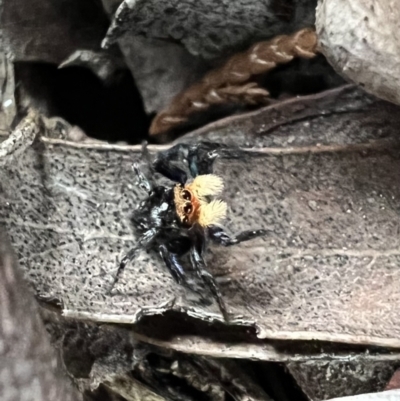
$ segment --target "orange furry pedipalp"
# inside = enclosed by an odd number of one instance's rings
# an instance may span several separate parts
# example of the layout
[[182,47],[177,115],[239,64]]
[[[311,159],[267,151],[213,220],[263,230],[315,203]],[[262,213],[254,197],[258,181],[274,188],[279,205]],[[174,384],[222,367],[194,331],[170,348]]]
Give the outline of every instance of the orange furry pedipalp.
[[211,174],[206,175],[200,175],[195,178],[193,182],[189,183],[184,186],[178,184],[174,188],[174,200],[177,214],[181,222],[190,225],[197,223],[204,227],[217,224],[226,217],[227,205],[223,200],[216,200],[208,201],[206,197],[219,194],[223,189],[223,180],[218,176]]
[[198,199],[204,199],[204,197],[210,196],[217,195],[221,193],[224,187],[223,180],[219,176],[212,174],[207,174],[205,175],[200,175],[195,178],[192,183],[186,185],[187,189],[193,192]]
[[209,203],[205,204],[200,207],[200,211],[197,222],[202,226],[205,227],[212,225],[217,225],[226,217],[227,207],[227,203],[221,200],[214,200]]

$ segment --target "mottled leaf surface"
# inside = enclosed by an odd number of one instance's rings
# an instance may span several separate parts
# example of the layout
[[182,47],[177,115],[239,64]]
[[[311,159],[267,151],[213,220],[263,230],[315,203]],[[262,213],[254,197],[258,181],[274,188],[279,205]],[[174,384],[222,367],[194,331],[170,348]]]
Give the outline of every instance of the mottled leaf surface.
[[[306,126],[302,118],[275,128],[266,141],[291,133],[293,137],[309,135],[309,141],[292,147],[235,148],[230,144],[215,164],[216,172],[224,178],[226,185],[224,196],[230,207],[226,228],[232,234],[244,229],[263,227],[271,231],[267,237],[229,248],[213,247],[207,255],[209,269],[216,277],[229,310],[235,317],[231,324],[256,325],[260,338],[293,339],[314,339],[399,346],[400,264],[399,214],[400,208],[400,156],[396,117],[377,129],[370,115],[381,115],[379,121],[392,115],[392,106],[356,95],[353,108],[338,115],[330,110],[342,99],[336,93],[331,103],[325,99],[325,113],[318,111],[318,118]],[[7,228],[22,266],[41,297],[60,299],[65,315],[107,322],[135,323],[143,314],[156,314],[169,310],[184,311],[203,320],[222,319],[215,303],[206,306],[196,296],[176,284],[155,253],[142,252],[136,261],[128,266],[116,287],[117,294],[110,296],[107,292],[121,258],[136,242],[128,217],[142,195],[136,186],[131,166],[139,158],[139,148],[102,144],[77,144],[44,138],[33,145],[18,162],[10,164],[0,171],[0,220]],[[335,142],[334,131],[346,125],[352,129],[357,146]],[[317,133],[329,138],[330,129],[333,145],[317,146]]]

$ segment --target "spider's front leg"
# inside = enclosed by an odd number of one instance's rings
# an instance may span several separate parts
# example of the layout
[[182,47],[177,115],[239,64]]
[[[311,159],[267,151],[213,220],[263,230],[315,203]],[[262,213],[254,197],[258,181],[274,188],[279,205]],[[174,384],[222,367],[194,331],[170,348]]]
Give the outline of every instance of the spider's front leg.
[[140,168],[138,163],[134,163],[132,167],[136,174],[137,178],[137,184],[138,186],[149,194],[150,194],[153,188],[153,184],[150,181],[145,175]]
[[141,249],[147,249],[153,242],[159,233],[159,228],[151,228],[143,234],[137,242],[136,246],[127,253],[122,259],[119,265],[118,269],[108,293],[111,293],[120,276],[125,268],[128,262],[129,262],[136,258],[137,255]]
[[221,227],[217,226],[209,226],[207,229],[209,238],[214,242],[220,245],[225,246],[230,246],[238,244],[255,238],[264,236],[268,234],[268,230],[261,229],[255,230],[247,230],[242,232],[235,236],[230,236],[226,233],[224,231]]
[[147,147],[147,143],[145,140],[142,144],[141,155],[139,163],[134,163],[133,168],[138,178],[137,182],[138,186],[144,190],[149,194],[150,194],[152,190],[156,185],[154,181],[154,170],[151,159],[149,151]]

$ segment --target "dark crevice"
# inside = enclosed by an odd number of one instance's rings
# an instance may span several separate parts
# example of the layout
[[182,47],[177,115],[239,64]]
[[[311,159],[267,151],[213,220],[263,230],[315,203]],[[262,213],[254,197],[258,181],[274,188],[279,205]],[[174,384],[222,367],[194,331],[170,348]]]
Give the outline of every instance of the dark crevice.
[[263,389],[273,400],[286,401],[307,401],[308,397],[304,393],[297,383],[294,378],[286,368],[284,364],[272,362],[261,362],[253,364],[249,363],[249,367],[253,372],[254,377],[256,378],[259,384]]
[[225,401],[235,401],[234,399],[230,394],[226,393],[225,396]]
[[270,92],[271,98],[278,99],[284,97],[301,96],[322,92],[342,85],[347,82],[337,74],[321,54],[311,59],[296,58],[289,63],[279,65],[269,73],[260,75],[257,80],[258,84],[266,89]]
[[107,83],[102,82],[91,70],[83,67],[71,67],[59,69],[55,65],[44,63],[22,63],[15,63],[15,70],[17,89],[17,98],[20,109],[25,109],[30,106],[34,106],[41,112],[49,117],[63,117],[69,124],[79,126],[89,137],[112,142],[124,141],[130,144],[138,144],[147,136],[149,119],[144,110],[143,103],[130,71],[126,69],[118,70]]
[[126,401],[126,398],[122,397],[108,389],[107,387],[100,383],[99,387],[92,391],[86,390],[84,393],[84,401]]

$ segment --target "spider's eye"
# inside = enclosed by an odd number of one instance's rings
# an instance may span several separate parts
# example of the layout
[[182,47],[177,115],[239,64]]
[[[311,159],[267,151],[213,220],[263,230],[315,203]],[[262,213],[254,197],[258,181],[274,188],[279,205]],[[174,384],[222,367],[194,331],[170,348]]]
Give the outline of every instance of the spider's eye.
[[189,201],[191,200],[191,195],[189,191],[185,190],[184,189],[181,193],[182,198]]
[[182,221],[184,224],[188,224],[188,217],[185,216],[182,220]]
[[189,203],[188,203],[184,206],[183,210],[185,214],[190,214],[192,212],[193,208],[191,204]]

